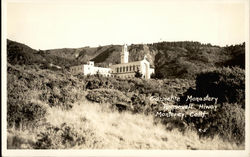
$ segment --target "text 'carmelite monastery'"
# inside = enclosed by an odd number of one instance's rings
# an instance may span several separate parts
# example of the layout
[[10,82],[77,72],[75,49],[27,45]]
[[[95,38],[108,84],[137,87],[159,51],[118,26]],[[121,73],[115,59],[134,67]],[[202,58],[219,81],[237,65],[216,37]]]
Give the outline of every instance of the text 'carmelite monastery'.
[[125,44],[122,49],[121,54],[121,63],[119,64],[110,65],[109,68],[99,67],[94,66],[94,61],[88,61],[87,64],[76,66],[70,67],[70,72],[73,74],[79,74],[81,73],[85,75],[89,75],[100,74],[104,76],[111,77],[127,78],[131,78],[135,77],[135,73],[139,70],[139,71],[142,75],[142,78],[149,79],[150,79],[151,74],[154,73],[154,69],[152,68],[150,68],[150,64],[148,60],[147,62],[146,56],[144,56],[144,59],[139,61],[132,62],[128,62],[129,58],[129,53],[127,49],[127,45]]

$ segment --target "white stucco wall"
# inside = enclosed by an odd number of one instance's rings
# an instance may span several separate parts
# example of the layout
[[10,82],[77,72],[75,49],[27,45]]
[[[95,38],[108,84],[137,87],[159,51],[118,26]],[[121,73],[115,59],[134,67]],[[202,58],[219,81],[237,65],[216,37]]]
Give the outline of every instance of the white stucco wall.
[[90,65],[86,64],[82,66],[84,67],[83,70],[83,74],[86,75],[93,75],[98,73],[104,76],[110,76],[111,72],[111,69],[110,68],[96,67],[94,65]]

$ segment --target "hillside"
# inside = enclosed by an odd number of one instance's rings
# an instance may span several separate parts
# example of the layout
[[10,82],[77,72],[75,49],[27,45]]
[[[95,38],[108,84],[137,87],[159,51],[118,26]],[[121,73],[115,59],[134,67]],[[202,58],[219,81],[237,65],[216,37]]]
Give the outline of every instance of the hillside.
[[[133,45],[129,46],[130,56],[129,61],[141,60],[144,55],[148,56],[150,62],[155,66],[157,79],[151,79],[147,80],[139,78],[122,79],[97,75],[86,76],[82,75],[72,75],[67,71],[67,67],[83,63],[91,59],[99,65],[105,66],[109,63],[119,63],[121,45],[111,45],[94,48],[87,47],[76,49],[35,50],[23,44],[8,40],[7,45],[8,60],[7,67],[7,145],[8,149],[141,149],[224,149],[244,149],[245,145],[245,95],[244,44],[224,47],[206,45],[195,42],[166,42],[144,45]],[[191,96],[195,99],[211,97],[213,101],[202,100],[195,102],[186,99]],[[214,107],[215,109],[200,108],[200,104],[206,107]],[[53,70],[51,64],[62,67]],[[194,106],[190,109],[183,108],[190,104]],[[198,116],[205,111],[207,116]],[[178,99],[171,101],[173,97]]]
[[[138,149],[185,150],[189,149],[194,150],[215,149],[219,150],[232,149],[244,150],[244,138],[245,134],[244,129],[244,106],[241,98],[244,98],[244,71],[237,68],[222,69],[219,73],[221,83],[216,86],[212,83],[206,84],[211,78],[214,82],[214,77],[209,77],[207,72],[199,77],[206,77],[207,80],[201,78],[198,82],[194,80],[180,79],[143,80],[138,78],[132,79],[121,79],[108,77],[92,76],[74,76],[66,72],[54,71],[47,69],[41,69],[27,65],[14,65],[8,64],[7,74],[8,80],[7,89],[8,93],[7,110],[7,122],[8,126],[7,139],[7,145],[8,149]],[[162,102],[150,98],[164,98],[174,96],[178,96],[189,94],[191,88],[198,93],[202,93],[199,89],[201,85],[206,85],[207,91],[212,87],[216,91],[228,85],[227,90],[223,95],[227,96],[228,103],[218,102],[224,106],[220,106],[218,112],[211,113],[212,119],[209,115],[203,122],[202,118],[188,117],[181,119],[178,117],[161,117],[155,116],[157,112],[163,110],[163,106]],[[207,130],[205,135],[199,131],[202,128]],[[218,71],[214,71],[214,76],[218,75]],[[231,94],[236,95],[235,99],[232,99]],[[177,110],[174,112],[187,112],[187,111]],[[171,105],[177,105],[172,102]]]
[[9,40],[7,40],[7,59],[8,63],[14,64],[30,64],[38,62],[41,62],[45,61],[43,57],[41,55],[37,54],[37,50],[35,50],[23,44]]
[[[130,53],[129,56],[129,61],[135,61],[143,59],[144,55],[147,55],[149,61],[155,69],[157,79],[158,78],[195,78],[195,75],[205,69],[214,67],[233,66],[238,66],[244,69],[245,61],[245,44],[223,47],[213,46],[209,44],[202,44],[198,42],[190,42],[186,41],[184,42],[162,42],[150,44],[133,44],[128,47]],[[68,48],[47,50],[43,51],[39,50],[39,51],[33,49],[23,44],[8,40],[7,44],[8,50],[8,62],[12,64],[47,64],[51,63],[66,68],[73,65],[77,65],[85,63],[89,60],[95,61],[96,65],[107,67],[109,63],[116,64],[120,63],[120,57],[121,45],[113,45],[94,47],[88,47],[69,49]]]

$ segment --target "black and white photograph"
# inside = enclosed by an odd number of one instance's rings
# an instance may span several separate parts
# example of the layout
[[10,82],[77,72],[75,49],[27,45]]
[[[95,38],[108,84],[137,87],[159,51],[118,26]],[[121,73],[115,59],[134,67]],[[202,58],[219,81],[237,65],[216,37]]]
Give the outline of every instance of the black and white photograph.
[[[112,151],[119,155],[126,155],[126,150],[131,156],[135,156],[138,151],[141,155],[150,156],[167,155],[169,151],[173,155],[183,153],[184,157],[189,154],[205,156],[212,152],[214,156],[223,156],[223,152],[230,156],[245,156],[249,155],[249,104],[247,99],[249,84],[249,53],[249,0],[195,0],[133,0],[20,0],[4,0],[2,10],[2,81],[2,144],[3,156],[77,156],[76,151],[89,156],[112,156]],[[199,150],[207,152],[198,155]],[[108,154],[103,153],[108,150]]]

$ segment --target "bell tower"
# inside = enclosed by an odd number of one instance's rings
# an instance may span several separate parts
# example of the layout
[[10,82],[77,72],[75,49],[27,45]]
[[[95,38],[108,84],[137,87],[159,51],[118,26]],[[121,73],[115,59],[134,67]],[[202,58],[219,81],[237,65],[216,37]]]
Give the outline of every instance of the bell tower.
[[129,55],[129,53],[127,49],[127,45],[125,44],[122,49],[121,56],[121,63],[128,63]]

